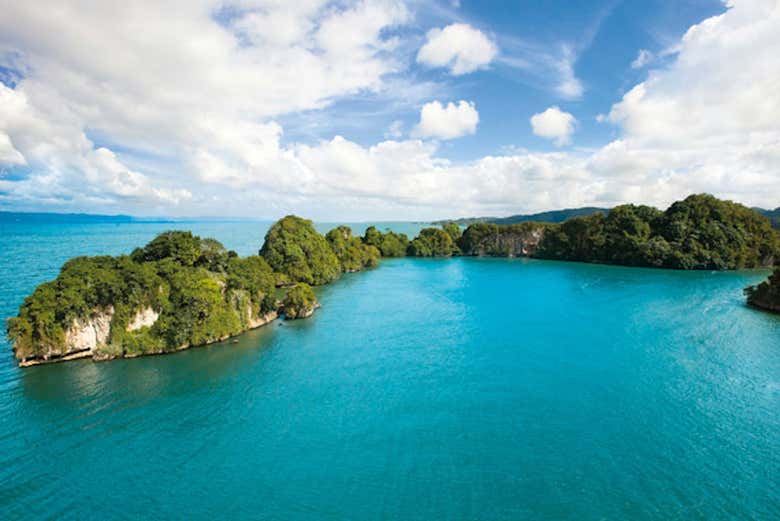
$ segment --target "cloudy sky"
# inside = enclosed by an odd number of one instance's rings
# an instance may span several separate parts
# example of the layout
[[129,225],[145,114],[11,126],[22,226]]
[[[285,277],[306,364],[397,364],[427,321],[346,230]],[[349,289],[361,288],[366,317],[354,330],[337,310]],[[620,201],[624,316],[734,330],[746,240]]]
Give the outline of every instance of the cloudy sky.
[[661,207],[690,193],[704,191],[752,205],[780,207],[780,0],[559,0],[555,1],[385,0],[234,0],[36,1],[0,0],[0,209],[20,211],[72,211],[144,215],[277,217],[290,212],[321,220],[421,219],[475,215],[503,215],[586,205],[608,206],[625,202],[648,203]]

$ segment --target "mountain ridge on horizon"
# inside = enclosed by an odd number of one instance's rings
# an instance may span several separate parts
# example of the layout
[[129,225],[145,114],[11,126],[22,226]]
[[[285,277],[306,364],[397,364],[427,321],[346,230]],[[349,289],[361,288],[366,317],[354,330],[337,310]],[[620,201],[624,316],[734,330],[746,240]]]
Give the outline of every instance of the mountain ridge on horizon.
[[[504,217],[470,217],[454,219],[433,221],[432,224],[440,225],[450,223],[455,223],[459,225],[466,226],[477,223],[489,223],[503,225],[514,224],[524,222],[537,222],[560,223],[574,217],[582,217],[594,214],[599,212],[606,213],[610,212],[611,208],[595,207],[578,207],[527,214],[516,214]],[[751,209],[769,219],[773,227],[780,230],[780,207],[775,208],[774,210],[757,207],[751,207]]]
[[[183,217],[137,216],[122,214],[92,214],[84,212],[35,212],[0,210],[0,224],[17,222],[50,223],[145,223],[153,222],[164,223],[192,222],[197,221],[212,222],[271,221],[272,219],[225,217],[191,216]],[[574,217],[581,217],[591,215],[598,212],[609,213],[610,208],[586,206],[526,214],[515,214],[504,217],[487,216],[479,217],[469,217],[428,221],[414,220],[397,222],[423,223],[428,222],[433,225],[440,225],[450,223],[466,226],[476,223],[489,223],[503,225],[514,224],[524,222],[539,222],[560,223]],[[768,218],[774,228],[780,230],[780,207],[773,209],[766,209],[758,207],[751,207],[751,209]],[[338,222],[334,220],[325,222]]]

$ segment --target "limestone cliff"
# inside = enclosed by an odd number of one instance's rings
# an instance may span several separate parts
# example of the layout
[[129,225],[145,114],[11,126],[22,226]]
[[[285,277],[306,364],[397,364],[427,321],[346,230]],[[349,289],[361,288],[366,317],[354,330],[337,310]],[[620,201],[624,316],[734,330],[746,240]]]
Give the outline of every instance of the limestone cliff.
[[64,332],[64,342],[58,345],[54,344],[47,344],[44,352],[35,357],[21,359],[19,365],[24,367],[54,361],[69,360],[93,356],[98,348],[107,344],[111,329],[111,323],[115,313],[114,307],[110,305],[103,308],[97,308],[87,317],[74,318],[71,324]]
[[144,327],[152,327],[159,317],[159,313],[151,307],[146,307],[137,311],[130,321],[126,330],[130,332],[139,330]]
[[458,241],[458,245],[464,255],[481,256],[516,257],[533,257],[544,236],[547,225],[536,223],[523,223],[515,225],[503,226],[487,223],[481,223],[469,227]]

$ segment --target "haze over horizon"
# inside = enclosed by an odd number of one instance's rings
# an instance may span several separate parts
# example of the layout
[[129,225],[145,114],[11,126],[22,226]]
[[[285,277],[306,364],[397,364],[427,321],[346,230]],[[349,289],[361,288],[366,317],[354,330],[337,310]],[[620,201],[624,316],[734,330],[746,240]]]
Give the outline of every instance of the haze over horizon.
[[490,215],[501,216],[587,206],[609,207],[627,202],[663,207],[691,193],[706,192],[749,205],[772,209],[780,205],[780,4],[777,0],[601,1],[518,3],[418,0],[335,1],[211,0],[107,4],[100,2],[0,2],[0,211],[109,213],[164,217],[229,216],[268,219],[291,213],[322,221],[423,220]]

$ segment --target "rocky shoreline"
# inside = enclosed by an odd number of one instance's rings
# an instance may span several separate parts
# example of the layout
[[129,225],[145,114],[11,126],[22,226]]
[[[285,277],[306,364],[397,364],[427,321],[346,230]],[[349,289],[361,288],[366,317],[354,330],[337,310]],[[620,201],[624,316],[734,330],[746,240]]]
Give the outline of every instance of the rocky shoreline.
[[[141,353],[113,353],[101,351],[100,347],[107,347],[103,345],[99,345],[94,348],[82,348],[63,355],[56,355],[48,358],[44,357],[25,359],[19,360],[18,367],[28,367],[88,358],[95,362],[107,361],[122,358],[137,358],[147,356],[165,355],[182,351],[192,348],[202,347],[225,341],[243,334],[247,332],[267,325],[277,320],[280,316],[278,312],[271,312],[251,320],[248,328],[234,335],[228,335],[204,343],[183,345],[173,350]],[[320,307],[319,302],[315,308],[298,318],[307,318],[313,315],[315,309]]]

